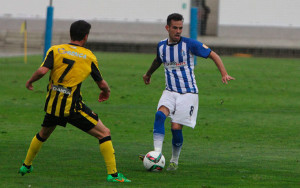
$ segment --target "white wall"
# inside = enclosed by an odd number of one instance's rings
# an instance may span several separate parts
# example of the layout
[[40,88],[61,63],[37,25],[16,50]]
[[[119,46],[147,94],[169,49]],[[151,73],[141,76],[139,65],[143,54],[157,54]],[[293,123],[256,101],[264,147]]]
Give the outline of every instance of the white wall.
[[[190,11],[190,0],[53,0],[54,12],[54,19],[71,19],[104,20],[138,21],[145,22],[165,22],[167,15],[174,12],[178,12],[184,15],[185,19],[185,23],[189,23]],[[236,25],[259,26],[272,26],[295,27],[300,27],[300,0],[220,0],[219,15],[219,25]],[[0,0],[0,17],[29,18],[46,18],[46,8],[49,4],[50,0]]]
[[[155,22],[161,22],[165,23],[167,16],[174,12],[182,13],[185,19],[185,23],[189,23],[190,7],[190,0],[53,0],[54,14],[54,19],[75,19],[98,20],[128,21]],[[0,0],[0,16],[13,17],[18,18],[22,17],[39,18],[46,18],[46,7],[50,5],[50,0]]]
[[300,27],[300,0],[220,0],[219,25],[235,25],[258,26],[272,26],[295,27]]

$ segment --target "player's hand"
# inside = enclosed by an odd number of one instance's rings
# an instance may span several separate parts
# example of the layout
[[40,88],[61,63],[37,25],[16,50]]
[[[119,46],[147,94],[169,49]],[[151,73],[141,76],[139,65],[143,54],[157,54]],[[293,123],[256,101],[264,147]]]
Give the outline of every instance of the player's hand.
[[105,91],[101,91],[99,97],[98,101],[101,102],[108,100],[110,95],[110,91],[104,92]]
[[27,81],[26,84],[26,88],[29,90],[33,90],[33,86],[31,82]]
[[234,80],[236,79],[228,75],[226,75],[222,77],[222,82],[226,84],[228,84],[228,81],[233,80]]
[[146,85],[150,84],[151,80],[151,78],[150,80],[151,76],[145,74],[143,77],[144,82]]

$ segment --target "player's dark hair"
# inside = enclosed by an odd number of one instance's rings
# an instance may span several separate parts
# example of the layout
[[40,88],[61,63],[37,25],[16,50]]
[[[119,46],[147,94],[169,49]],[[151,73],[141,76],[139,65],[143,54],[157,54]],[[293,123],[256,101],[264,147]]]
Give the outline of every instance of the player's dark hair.
[[182,15],[178,13],[172,13],[174,14],[170,14],[167,18],[167,25],[171,26],[170,25],[171,23],[171,20],[178,21],[184,21],[184,19]]
[[74,22],[71,24],[70,30],[70,34],[71,40],[76,41],[80,41],[84,39],[85,35],[89,34],[89,32],[91,28],[91,24],[90,24],[87,22],[83,20],[79,20]]

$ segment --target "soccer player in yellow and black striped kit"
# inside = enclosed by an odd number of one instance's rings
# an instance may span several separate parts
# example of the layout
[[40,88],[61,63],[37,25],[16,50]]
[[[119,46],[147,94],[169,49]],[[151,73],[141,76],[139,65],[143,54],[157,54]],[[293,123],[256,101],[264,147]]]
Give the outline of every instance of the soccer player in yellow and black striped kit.
[[22,175],[32,172],[33,168],[31,165],[33,160],[45,141],[46,141],[58,125],[65,127],[68,122],[78,128],[99,139],[99,146],[105,162],[108,174],[107,179],[108,182],[132,182],[122,174],[117,172],[114,149],[111,140],[110,131],[101,121],[96,114],[83,103],[80,89],[82,83],[90,74],[101,90],[98,101],[101,102],[107,100],[110,95],[110,89],[106,81],[103,79],[98,67],[98,63],[94,54],[89,50],[84,47],[88,37],[91,25],[85,21],[81,20],[71,23],[70,32],[71,42],[68,44],[64,44],[52,46],[48,51],[45,59],[43,63],[26,83],[26,87],[30,90],[33,90],[33,83],[41,78],[51,69],[48,87],[44,111],[46,112],[41,130],[36,134],[32,140],[23,164],[18,172]]

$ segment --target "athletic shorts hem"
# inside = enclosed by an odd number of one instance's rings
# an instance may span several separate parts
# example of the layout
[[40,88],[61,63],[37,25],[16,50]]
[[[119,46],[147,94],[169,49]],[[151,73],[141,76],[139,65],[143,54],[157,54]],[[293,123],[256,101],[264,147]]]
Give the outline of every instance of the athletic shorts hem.
[[171,120],[172,123],[176,123],[181,125],[189,127],[194,129],[196,125],[197,124],[189,124],[185,122],[175,121],[173,121]]
[[97,114],[95,113],[89,108],[84,104],[82,104],[82,108],[76,112],[69,116],[65,117],[59,117],[46,113],[44,120],[41,126],[44,127],[51,127],[59,125],[59,126],[66,127],[66,124],[69,123],[74,126],[85,132],[87,132],[93,128],[97,125],[99,119]]

